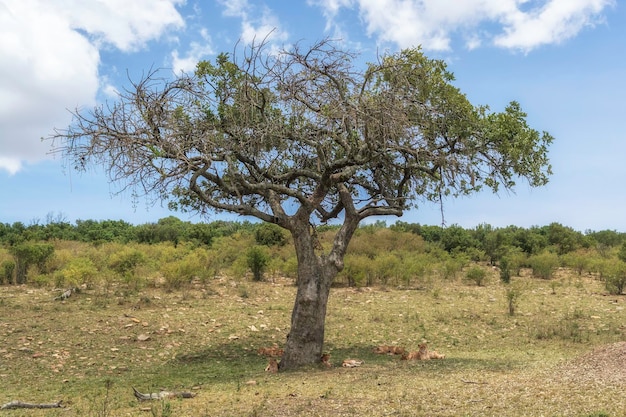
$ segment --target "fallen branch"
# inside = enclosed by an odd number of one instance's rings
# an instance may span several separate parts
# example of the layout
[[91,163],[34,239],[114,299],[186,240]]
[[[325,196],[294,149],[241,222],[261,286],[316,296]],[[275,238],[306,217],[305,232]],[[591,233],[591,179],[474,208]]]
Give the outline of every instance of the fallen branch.
[[0,407],[0,410],[20,409],[24,408],[25,409],[42,409],[59,408],[63,408],[61,401],[54,403],[29,403],[18,401],[12,401],[5,404]]
[[145,394],[140,392],[133,387],[134,395],[139,401],[159,400],[169,398],[193,398],[196,394],[189,392],[179,392],[161,391],[157,393],[153,393]]

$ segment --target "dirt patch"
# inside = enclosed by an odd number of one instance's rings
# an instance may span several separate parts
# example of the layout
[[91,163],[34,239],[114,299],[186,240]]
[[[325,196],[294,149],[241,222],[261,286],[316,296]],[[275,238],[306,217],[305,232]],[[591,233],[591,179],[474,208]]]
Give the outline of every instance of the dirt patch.
[[563,372],[562,377],[569,380],[602,382],[612,384],[621,384],[626,383],[626,342],[619,342],[613,344],[605,345],[597,348],[567,363],[562,370]]

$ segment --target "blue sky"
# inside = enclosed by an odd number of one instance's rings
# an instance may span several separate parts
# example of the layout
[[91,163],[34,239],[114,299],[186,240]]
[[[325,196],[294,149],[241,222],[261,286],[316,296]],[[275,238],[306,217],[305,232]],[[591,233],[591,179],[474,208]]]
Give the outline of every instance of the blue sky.
[[[231,52],[237,40],[244,43],[271,33],[269,40],[279,46],[298,42],[311,43],[326,37],[339,38],[345,47],[361,53],[364,59],[374,59],[376,52],[421,45],[430,57],[444,59],[456,77],[455,83],[474,104],[486,104],[498,112],[512,99],[520,102],[533,129],[550,132],[556,139],[549,152],[555,174],[547,187],[532,189],[521,180],[514,193],[484,194],[444,202],[445,223],[471,228],[485,222],[498,227],[510,225],[528,227],[558,222],[580,231],[609,229],[626,232],[626,161],[626,104],[626,13],[624,5],[611,0],[339,0],[277,1],[229,0],[0,0],[0,222],[45,222],[50,216],[73,222],[78,219],[121,219],[140,225],[173,214],[184,220],[209,221],[224,217],[203,218],[169,211],[144,200],[134,201],[130,195],[116,195],[117,189],[97,166],[86,175],[74,172],[50,152],[50,142],[40,141],[56,128],[66,128],[71,119],[68,109],[88,108],[106,100],[113,100],[115,94],[152,67],[191,72],[198,60],[214,58],[219,52]],[[425,224],[441,224],[440,206],[425,205],[404,215],[402,221]]]

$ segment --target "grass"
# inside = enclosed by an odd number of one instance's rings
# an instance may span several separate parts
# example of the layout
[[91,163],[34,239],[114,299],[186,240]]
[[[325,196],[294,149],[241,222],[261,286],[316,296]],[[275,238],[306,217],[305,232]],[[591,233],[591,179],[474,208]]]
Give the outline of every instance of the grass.
[[[335,366],[331,369],[316,368],[272,375],[263,372],[267,360],[255,352],[260,346],[283,345],[288,329],[295,289],[290,281],[264,282],[242,282],[221,278],[173,292],[147,286],[138,292],[110,286],[107,303],[102,303],[102,288],[81,291],[65,301],[52,301],[57,293],[45,288],[0,286],[0,404],[15,400],[30,402],[64,401],[66,409],[10,411],[12,416],[349,416],[537,416],[619,416],[623,411],[623,383],[585,378],[583,374],[561,372],[571,361],[598,346],[626,340],[626,298],[606,295],[602,282],[560,271],[555,278],[559,285],[526,276],[511,279],[518,295],[514,315],[509,315],[508,288],[493,274],[481,287],[460,281],[435,279],[421,289],[367,288],[333,288],[327,318],[326,350]],[[409,362],[372,353],[373,346],[393,343],[413,350],[423,340],[447,357],[442,361]],[[175,399],[149,404],[136,402],[132,394],[132,386],[143,392],[187,390],[198,394],[192,399]],[[365,360],[363,367],[351,369],[339,367],[342,360],[349,357]],[[137,340],[140,335],[150,337],[144,341]]]

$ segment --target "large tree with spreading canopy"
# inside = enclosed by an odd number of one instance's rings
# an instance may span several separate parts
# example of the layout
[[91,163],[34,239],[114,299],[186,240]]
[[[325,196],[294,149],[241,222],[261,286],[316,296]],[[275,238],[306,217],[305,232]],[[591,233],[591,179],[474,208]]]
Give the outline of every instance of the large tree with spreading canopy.
[[[278,51],[263,42],[236,49],[236,53],[219,55],[214,62],[200,61],[194,74],[161,79],[158,72],[149,72],[111,103],[89,110],[77,110],[70,126],[51,135],[54,150],[65,155],[79,171],[95,164],[106,166],[112,182],[167,202],[174,208],[196,212],[233,212],[278,225],[292,233],[298,264],[297,293],[281,366],[281,370],[319,362],[323,348],[326,310],[331,284],[342,267],[348,244],[361,221],[372,216],[400,216],[407,210],[427,201],[441,202],[442,196],[467,195],[488,187],[494,191],[512,189],[519,178],[525,178],[532,187],[545,185],[551,172],[547,152],[553,137],[530,128],[518,103],[512,102],[501,112],[491,112],[487,106],[475,106],[452,84],[453,76],[442,61],[429,59],[417,47],[379,56],[374,63],[361,64],[357,55],[342,49],[333,41],[325,40],[308,47],[296,45]],[[339,225],[331,248],[322,249],[316,239],[316,226],[332,221]]]

